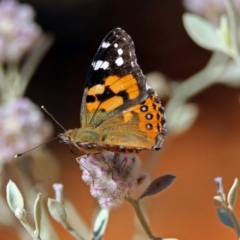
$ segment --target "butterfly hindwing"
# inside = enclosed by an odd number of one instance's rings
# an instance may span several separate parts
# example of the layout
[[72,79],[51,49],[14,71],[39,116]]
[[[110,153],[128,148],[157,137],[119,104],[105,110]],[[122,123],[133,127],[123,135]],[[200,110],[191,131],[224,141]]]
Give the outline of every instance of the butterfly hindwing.
[[104,141],[104,145],[120,145],[125,147],[129,149],[139,149],[137,150],[150,149],[157,150],[161,148],[166,133],[165,126],[164,110],[161,104],[160,100],[153,89],[148,89],[146,97],[143,101],[138,103],[131,107],[116,115],[110,119],[105,121],[98,127],[98,131],[102,133],[105,136]]

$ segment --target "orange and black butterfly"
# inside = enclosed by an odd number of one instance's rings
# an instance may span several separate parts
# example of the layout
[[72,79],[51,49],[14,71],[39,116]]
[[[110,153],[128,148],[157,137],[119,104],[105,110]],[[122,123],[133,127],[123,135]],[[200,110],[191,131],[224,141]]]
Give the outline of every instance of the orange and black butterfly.
[[97,153],[106,150],[117,152],[138,152],[145,149],[152,150],[160,150],[166,131],[165,126],[164,109],[161,104],[160,100],[155,91],[147,85],[146,79],[137,63],[134,45],[132,38],[121,28],[117,28],[109,32],[102,42],[92,62],[86,82],[82,100],[80,116],[80,128],[69,130],[64,133],[59,135],[62,140],[67,143],[76,145],[81,149],[87,153]]

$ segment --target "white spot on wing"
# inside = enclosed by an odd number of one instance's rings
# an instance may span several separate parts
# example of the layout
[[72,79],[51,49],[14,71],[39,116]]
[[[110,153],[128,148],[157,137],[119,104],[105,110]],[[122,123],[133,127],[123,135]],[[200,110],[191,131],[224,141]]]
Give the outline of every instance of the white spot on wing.
[[152,88],[146,83],[146,88],[147,90]]
[[120,47],[117,51],[119,55],[122,55],[123,53],[123,51]]
[[105,71],[109,66],[109,62],[107,61],[106,61],[102,64],[101,69],[102,67]]
[[92,62],[92,66],[95,67],[96,62]]
[[104,48],[108,48],[111,44],[108,42],[103,42],[101,47]]
[[120,57],[116,59],[115,63],[119,66],[121,66],[124,62],[122,57]]
[[117,42],[116,44],[115,42],[114,47],[117,48],[118,46]]
[[95,65],[94,68],[94,70],[98,70],[103,62],[104,61],[98,60]]

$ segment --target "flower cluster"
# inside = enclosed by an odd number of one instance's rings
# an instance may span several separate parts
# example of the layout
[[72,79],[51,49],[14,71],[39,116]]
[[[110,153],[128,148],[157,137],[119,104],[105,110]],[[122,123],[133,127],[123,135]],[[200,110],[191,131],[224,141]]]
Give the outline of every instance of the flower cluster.
[[19,99],[13,100],[0,106],[0,136],[1,134],[0,143],[0,162],[8,161],[13,159],[15,154],[21,153],[34,147],[41,143],[50,136],[52,132],[52,128],[49,122],[45,121],[41,112],[31,101],[26,98],[21,98]]
[[34,12],[33,8],[29,5],[25,4],[20,4],[14,0],[2,0],[0,3],[0,62],[6,63],[11,62],[16,62],[20,60],[24,54],[32,48],[41,35],[41,28],[33,21],[34,17]]
[[110,152],[104,152],[101,154],[93,154],[87,155],[81,158],[79,162],[82,170],[82,178],[84,182],[90,185],[90,191],[92,196],[98,199],[98,201],[101,207],[110,209],[114,207],[118,206],[123,202],[124,198],[137,193],[141,193],[145,191],[150,182],[149,178],[147,174],[140,171],[141,161],[138,156],[131,154],[121,154]]

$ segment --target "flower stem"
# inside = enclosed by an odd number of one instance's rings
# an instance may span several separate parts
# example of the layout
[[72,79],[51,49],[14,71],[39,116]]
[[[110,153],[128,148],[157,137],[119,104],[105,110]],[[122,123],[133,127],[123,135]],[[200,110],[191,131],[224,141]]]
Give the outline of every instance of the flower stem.
[[[216,52],[214,52],[208,63],[206,67],[197,73],[186,80],[177,87],[172,96],[172,97],[167,104],[166,109],[167,119],[171,119],[176,109],[183,104],[191,97],[195,95],[203,90],[208,87],[219,81],[220,79],[226,66],[227,62],[229,59],[226,55]],[[171,127],[169,123],[167,128],[171,129]]]
[[125,199],[133,206],[133,207],[141,224],[143,228],[150,240],[154,240],[155,238],[151,231],[145,218],[141,209],[140,205],[139,200],[135,200],[130,198],[129,196],[128,198]]
[[60,222],[65,229],[77,240],[86,240],[78,234],[66,221],[62,221]]
[[31,226],[26,219],[24,219],[20,220],[20,221],[23,226],[31,236],[33,240],[41,240],[40,236],[39,235],[37,236],[34,235],[34,230]]

